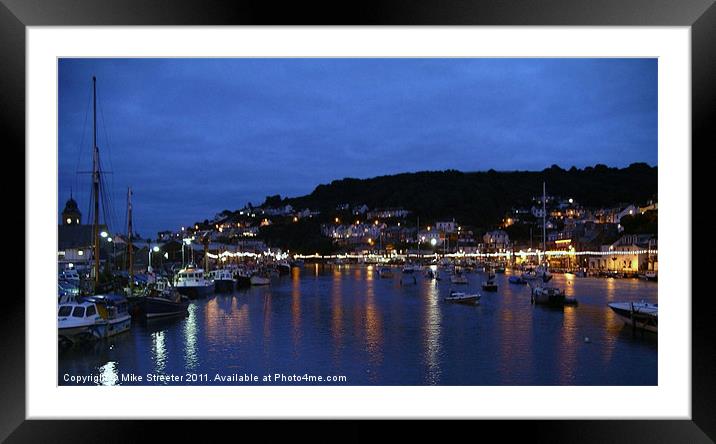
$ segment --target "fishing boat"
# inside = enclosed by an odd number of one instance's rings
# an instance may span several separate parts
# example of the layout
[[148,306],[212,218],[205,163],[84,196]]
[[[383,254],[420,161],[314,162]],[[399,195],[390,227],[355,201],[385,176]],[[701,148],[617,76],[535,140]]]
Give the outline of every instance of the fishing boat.
[[460,292],[452,290],[444,299],[447,302],[459,303],[472,304],[479,304],[479,302],[481,297],[480,293],[470,294],[464,292]]
[[532,289],[532,302],[536,304],[541,304],[553,306],[564,306],[566,298],[564,291],[555,287],[539,286]]
[[522,285],[526,285],[527,284],[527,280],[525,280],[522,276],[518,276],[514,275],[508,278],[508,282],[512,284]]
[[387,267],[381,267],[378,271],[379,277],[382,278],[393,278],[393,272],[391,268]]
[[240,267],[235,270],[234,277],[236,284],[236,288],[243,288],[251,286],[251,274],[246,268]]
[[162,317],[184,315],[188,313],[187,309],[190,302],[188,297],[181,294],[174,288],[168,286],[161,290],[155,289],[147,296],[139,298],[136,307],[139,315],[148,319]]
[[107,338],[129,330],[131,326],[131,317],[128,311],[127,299],[119,295],[96,295],[82,298],[75,302],[58,305],[58,341],[65,343],[70,343]]
[[181,294],[186,296],[190,299],[206,298],[213,293],[215,288],[214,283],[207,279],[203,269],[199,268],[192,264],[190,264],[180,270],[175,277],[174,286]]
[[608,304],[609,308],[613,310],[626,324],[639,329],[657,333],[658,319],[658,304],[654,304],[642,301],[640,302],[617,302]]
[[209,278],[214,284],[216,294],[217,293],[229,293],[233,291],[235,286],[235,282],[233,274],[231,270],[225,269],[218,269],[212,270],[209,274]]

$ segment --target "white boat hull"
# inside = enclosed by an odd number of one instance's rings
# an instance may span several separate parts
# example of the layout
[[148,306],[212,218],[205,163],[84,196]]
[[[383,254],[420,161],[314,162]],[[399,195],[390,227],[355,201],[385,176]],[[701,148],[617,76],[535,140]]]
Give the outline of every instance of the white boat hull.
[[261,285],[269,285],[270,283],[270,279],[265,277],[257,276],[252,276],[250,279],[252,285],[256,286]]

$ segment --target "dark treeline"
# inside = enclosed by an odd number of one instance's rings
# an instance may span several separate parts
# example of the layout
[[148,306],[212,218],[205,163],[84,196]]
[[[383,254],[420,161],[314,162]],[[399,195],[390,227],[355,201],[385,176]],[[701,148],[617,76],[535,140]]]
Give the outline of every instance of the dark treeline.
[[484,172],[463,172],[452,170],[408,173],[364,179],[347,178],[319,186],[310,194],[302,197],[281,199],[277,196],[271,196],[271,204],[289,204],[296,208],[319,209],[325,216],[334,213],[337,205],[348,204],[352,206],[364,204],[371,208],[402,207],[412,212],[411,219],[419,217],[427,223],[441,219],[454,218],[461,223],[486,228],[496,226],[513,207],[530,207],[533,203],[532,198],[542,194],[542,182],[546,181],[548,195],[574,199],[581,205],[587,207],[613,207],[628,203],[641,204],[657,196],[657,167],[651,167],[644,163],[635,163],[625,168],[612,168],[599,164],[593,167],[563,169],[555,165],[540,172],[521,171],[501,172],[491,170]]

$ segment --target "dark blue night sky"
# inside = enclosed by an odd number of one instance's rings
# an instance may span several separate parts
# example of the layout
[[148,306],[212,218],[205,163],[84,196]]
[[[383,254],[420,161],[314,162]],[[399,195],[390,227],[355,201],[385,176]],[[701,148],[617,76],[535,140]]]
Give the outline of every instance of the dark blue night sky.
[[76,172],[91,170],[91,76],[97,75],[99,144],[104,167],[114,173],[106,177],[115,215],[109,227],[123,232],[126,187],[134,189],[134,225],[141,235],[152,237],[161,229],[175,229],[212,216],[223,209],[237,209],[249,202],[260,204],[267,195],[297,196],[310,193],[316,185],[345,177],[367,178],[379,175],[426,170],[541,170],[555,163],[565,168],[595,165],[626,166],[633,162],[657,163],[657,59],[62,59],[59,63],[59,200],[61,212],[71,188],[85,216],[89,205],[90,177]]

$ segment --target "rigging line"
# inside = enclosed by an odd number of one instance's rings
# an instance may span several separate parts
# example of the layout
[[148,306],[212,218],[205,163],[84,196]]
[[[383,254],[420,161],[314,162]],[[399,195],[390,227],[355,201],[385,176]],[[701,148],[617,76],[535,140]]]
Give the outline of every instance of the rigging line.
[[[103,204],[102,206],[104,219],[108,229],[114,224],[115,220],[114,209],[113,202],[111,198],[111,190],[107,190],[107,181],[103,172],[100,176],[100,188],[102,195],[102,200]],[[101,163],[100,159],[100,171],[102,171]]]
[[[112,144],[110,143],[109,132],[107,131],[107,127],[105,118],[103,110],[103,101],[99,92],[97,95],[97,100],[102,128],[104,132],[104,136],[107,146],[107,154],[109,161],[110,171],[113,171],[112,150]],[[109,193],[113,198],[116,193],[114,181],[114,177],[111,177],[109,181]],[[115,218],[114,208],[112,204],[110,207],[110,216],[113,222],[115,221],[114,216]]]
[[85,111],[85,115],[81,135],[81,140],[78,149],[77,164],[76,162],[75,175],[74,181],[75,189],[79,189],[79,183],[78,172],[81,161],[86,131],[88,116],[89,111],[91,102],[91,86],[90,91],[87,97],[87,105]]

